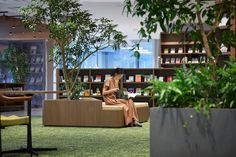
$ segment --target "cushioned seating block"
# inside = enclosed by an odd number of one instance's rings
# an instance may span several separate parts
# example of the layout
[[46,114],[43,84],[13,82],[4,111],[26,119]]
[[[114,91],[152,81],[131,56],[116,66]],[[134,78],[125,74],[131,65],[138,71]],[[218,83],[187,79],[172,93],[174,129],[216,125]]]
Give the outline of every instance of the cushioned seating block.
[[[107,115],[105,116],[107,120],[112,121],[110,120],[114,119],[114,121],[110,123],[121,125],[120,124],[124,125],[123,121],[124,121],[123,107],[118,105],[106,105],[106,104],[104,101],[102,104],[102,108],[103,112],[107,111],[109,115]],[[142,122],[148,121],[149,117],[149,107],[147,102],[134,102],[134,104],[136,108],[138,113],[139,121]],[[110,110],[110,115],[109,113]],[[113,114],[116,113],[118,114]],[[111,112],[112,111],[114,112]],[[121,111],[123,112],[120,112]]]
[[20,116],[16,116],[12,115],[14,116],[1,116],[1,126],[6,126],[17,125],[28,124],[29,122],[29,116],[24,116],[18,117]]

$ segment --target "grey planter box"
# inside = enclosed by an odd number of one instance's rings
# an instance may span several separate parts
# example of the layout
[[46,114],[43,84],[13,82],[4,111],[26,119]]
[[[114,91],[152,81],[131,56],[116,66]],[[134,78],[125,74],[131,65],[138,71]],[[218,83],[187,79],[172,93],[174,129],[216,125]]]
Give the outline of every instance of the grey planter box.
[[197,113],[194,109],[186,108],[155,108],[151,108],[150,115],[150,153],[151,157],[236,157],[236,109],[212,109],[210,118],[208,119],[201,114]]

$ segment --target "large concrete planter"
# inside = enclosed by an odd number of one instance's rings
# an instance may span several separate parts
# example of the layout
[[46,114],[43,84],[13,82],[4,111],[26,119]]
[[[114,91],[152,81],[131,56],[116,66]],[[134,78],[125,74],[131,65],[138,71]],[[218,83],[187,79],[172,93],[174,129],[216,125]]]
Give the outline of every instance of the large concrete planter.
[[210,118],[208,119],[201,114],[196,113],[195,109],[185,108],[151,108],[150,115],[150,151],[151,157],[236,157],[236,109],[212,109]]

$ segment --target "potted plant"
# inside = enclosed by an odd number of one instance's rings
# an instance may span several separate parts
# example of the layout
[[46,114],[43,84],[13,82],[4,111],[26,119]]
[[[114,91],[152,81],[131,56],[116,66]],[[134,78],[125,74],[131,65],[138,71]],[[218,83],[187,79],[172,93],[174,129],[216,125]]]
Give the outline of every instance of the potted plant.
[[8,67],[12,74],[14,83],[25,83],[27,77],[29,73],[29,67],[28,60],[26,55],[21,49],[16,47],[12,45],[11,45],[6,49],[4,51],[4,56],[6,63],[7,67]]
[[156,32],[158,25],[166,32],[174,32],[179,33],[184,31],[188,39],[195,43],[195,48],[204,48],[209,59],[210,63],[203,67],[193,67],[189,69],[185,68],[177,70],[175,78],[173,82],[161,82],[157,80],[152,80],[150,87],[146,89],[153,91],[153,98],[157,100],[158,107],[151,108],[150,119],[150,148],[151,156],[163,156],[165,157],[172,156],[235,156],[236,152],[234,148],[236,137],[234,133],[236,131],[235,122],[236,110],[227,108],[235,108],[235,98],[236,82],[235,78],[236,70],[235,61],[228,63],[228,65],[222,68],[217,65],[217,60],[222,50],[221,46],[222,44],[228,47],[236,47],[235,30],[230,29],[231,26],[230,21],[226,23],[224,31],[220,25],[222,17],[234,18],[236,14],[235,6],[236,2],[232,0],[222,1],[202,1],[198,0],[192,1],[176,1],[172,0],[164,1],[139,1],[125,0],[125,8],[127,12],[133,16],[140,16],[145,18],[141,23],[141,28],[139,31],[142,37],[151,38],[151,34]]
[[[236,137],[234,133],[236,130],[235,123],[236,109],[236,101],[235,97],[236,89],[236,61],[230,61],[226,67],[219,67],[213,64],[208,66],[187,68],[180,69],[176,71],[176,75],[172,82],[162,82],[158,80],[153,80],[147,90],[151,90],[154,95],[153,97],[157,103],[159,107],[155,107],[151,109],[151,123],[150,127],[151,133],[151,156],[226,156],[235,156],[234,143]],[[216,75],[211,71],[216,70]]]
[[[121,32],[116,30],[117,25],[112,24],[112,21],[105,18],[97,19],[93,19],[91,14],[86,10],[81,9],[81,5],[78,1],[74,0],[53,1],[49,0],[32,0],[30,4],[27,7],[21,8],[20,13],[22,16],[22,20],[29,29],[36,30],[37,24],[45,24],[49,32],[49,37],[53,40],[55,45],[50,54],[51,58],[55,64],[61,67],[63,72],[65,83],[65,87],[67,95],[67,100],[44,100],[44,115],[43,119],[52,119],[53,115],[52,114],[56,115],[60,105],[68,106],[70,103],[75,105],[80,104],[80,100],[73,100],[78,102],[72,102],[73,99],[78,98],[77,89],[81,90],[81,84],[78,79],[82,63],[89,57],[97,52],[110,46],[117,50],[121,45],[126,46],[125,36]],[[50,109],[46,107],[53,107],[53,113],[46,114]],[[50,125],[49,121],[44,121],[45,125]],[[53,101],[55,106],[46,104],[51,103]],[[70,123],[72,125],[76,124]]]

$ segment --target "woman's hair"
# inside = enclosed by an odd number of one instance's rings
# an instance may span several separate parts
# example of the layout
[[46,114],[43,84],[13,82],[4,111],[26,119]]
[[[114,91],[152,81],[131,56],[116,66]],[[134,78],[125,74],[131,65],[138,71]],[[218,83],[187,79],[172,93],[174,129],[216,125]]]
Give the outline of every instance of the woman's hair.
[[117,68],[113,70],[111,76],[115,76],[115,74],[124,74],[124,70],[120,68]]

